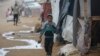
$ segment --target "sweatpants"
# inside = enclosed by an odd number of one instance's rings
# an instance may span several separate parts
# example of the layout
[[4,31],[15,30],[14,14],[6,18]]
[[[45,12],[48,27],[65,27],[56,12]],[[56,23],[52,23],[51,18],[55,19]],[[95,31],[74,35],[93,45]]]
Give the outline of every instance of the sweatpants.
[[47,55],[52,55],[52,50],[54,42],[53,41],[53,36],[45,36],[45,43],[44,41],[45,46],[44,47]]
[[18,21],[18,14],[14,14],[14,25],[17,25]]

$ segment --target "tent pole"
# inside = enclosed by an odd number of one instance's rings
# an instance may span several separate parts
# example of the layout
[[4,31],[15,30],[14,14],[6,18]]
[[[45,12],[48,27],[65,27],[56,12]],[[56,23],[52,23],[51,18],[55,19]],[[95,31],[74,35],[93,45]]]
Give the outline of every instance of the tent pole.
[[75,0],[74,4],[73,15],[73,44],[76,48],[77,42],[77,33],[76,33],[78,29],[77,28],[76,26],[78,26],[77,23],[78,25],[77,14],[78,2],[78,0]]

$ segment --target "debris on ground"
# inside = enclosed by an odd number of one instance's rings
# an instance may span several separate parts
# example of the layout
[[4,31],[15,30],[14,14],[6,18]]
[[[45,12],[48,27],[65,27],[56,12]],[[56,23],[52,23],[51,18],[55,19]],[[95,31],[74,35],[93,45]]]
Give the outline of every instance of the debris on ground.
[[80,56],[79,53],[78,49],[73,46],[73,44],[67,44],[61,48],[59,54],[59,56]]

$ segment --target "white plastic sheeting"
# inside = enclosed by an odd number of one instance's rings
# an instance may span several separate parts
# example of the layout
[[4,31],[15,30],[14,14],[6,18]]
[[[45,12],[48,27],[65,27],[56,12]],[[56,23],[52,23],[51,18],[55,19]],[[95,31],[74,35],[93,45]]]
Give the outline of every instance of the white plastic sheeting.
[[62,54],[66,56],[79,56],[79,52],[78,49],[73,46],[73,44],[67,44],[61,48],[59,54],[59,55],[63,55]]
[[59,11],[59,4],[60,0],[51,0],[52,9],[53,21],[57,24],[58,23]]
[[[74,41],[73,40],[73,17],[69,15],[67,15],[66,21],[64,27],[63,26],[63,31],[62,35],[65,41],[66,40],[70,42]],[[58,23],[59,13],[59,4],[60,0],[51,0],[52,9],[53,21],[57,24]]]
[[69,15],[67,15],[66,22],[63,29],[62,35],[65,41],[66,40],[70,42],[74,41],[73,40],[73,17]]

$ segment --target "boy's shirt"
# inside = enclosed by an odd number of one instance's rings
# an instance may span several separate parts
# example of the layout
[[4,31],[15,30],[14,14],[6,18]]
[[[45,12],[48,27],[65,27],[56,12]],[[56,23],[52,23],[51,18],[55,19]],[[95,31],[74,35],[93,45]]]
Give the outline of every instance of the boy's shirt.
[[45,36],[53,36],[53,35],[56,31],[56,27],[54,22],[47,23],[49,22],[47,21],[42,25],[42,29],[41,33],[42,35],[45,34]]
[[14,6],[13,9],[13,14],[19,14],[19,6]]

